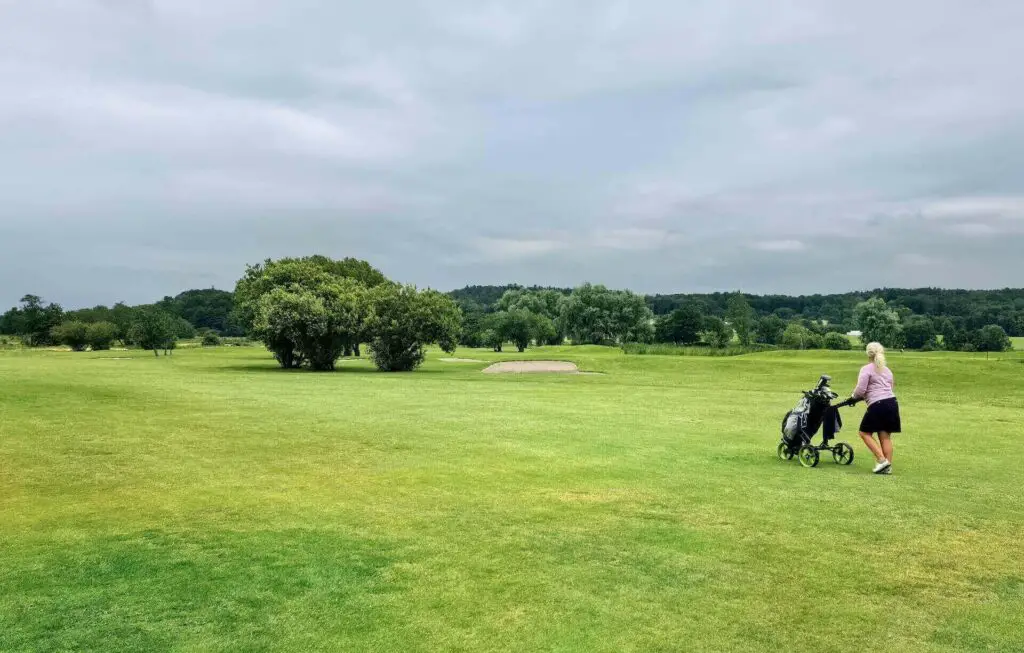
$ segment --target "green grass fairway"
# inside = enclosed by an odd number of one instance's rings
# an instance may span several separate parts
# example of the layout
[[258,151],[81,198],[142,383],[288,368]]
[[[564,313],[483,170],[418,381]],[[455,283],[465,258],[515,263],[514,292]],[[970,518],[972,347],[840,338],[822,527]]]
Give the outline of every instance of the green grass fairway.
[[[733,358],[634,356],[593,348],[530,351],[528,357],[572,360],[601,376],[483,375],[483,364],[441,362],[437,353],[415,374],[380,374],[366,362],[342,362],[337,373],[284,372],[259,348],[186,349],[159,359],[141,352],[81,353],[7,351],[0,358],[0,651],[731,651],[1024,651],[1024,355],[891,354],[904,416],[892,477],[875,476],[854,430],[863,408],[849,409],[843,438],[854,444],[858,460],[848,468],[825,460],[813,470],[775,456],[780,417],[826,371],[847,394],[863,361],[861,352],[770,353]],[[462,350],[456,355],[491,360],[523,357]]]
[[1016,351],[1024,351],[1024,337],[1010,337],[1013,344],[1013,349]]

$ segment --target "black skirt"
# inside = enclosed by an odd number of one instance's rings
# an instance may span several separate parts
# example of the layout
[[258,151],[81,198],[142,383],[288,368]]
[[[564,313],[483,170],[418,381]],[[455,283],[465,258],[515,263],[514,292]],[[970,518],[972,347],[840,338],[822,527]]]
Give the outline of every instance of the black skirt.
[[859,431],[865,433],[877,433],[881,432],[892,433],[901,433],[901,420],[898,402],[894,397],[878,401],[868,406],[861,423]]

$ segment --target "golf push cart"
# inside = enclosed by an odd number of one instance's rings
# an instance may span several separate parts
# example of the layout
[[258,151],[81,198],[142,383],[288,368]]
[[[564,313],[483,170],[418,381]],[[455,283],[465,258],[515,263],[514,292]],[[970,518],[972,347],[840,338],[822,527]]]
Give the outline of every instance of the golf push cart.
[[[781,440],[778,445],[777,454],[780,459],[788,461],[796,457],[803,467],[814,467],[819,463],[821,452],[826,451],[831,453],[836,464],[850,465],[854,459],[854,450],[846,441],[832,442],[835,435],[841,430],[842,421],[837,408],[854,405],[858,400],[852,398],[833,405],[832,401],[839,397],[830,387],[831,377],[823,374],[814,390],[803,391],[803,397],[793,410],[788,411],[781,424]],[[811,441],[820,429],[824,430],[821,444],[816,445]]]

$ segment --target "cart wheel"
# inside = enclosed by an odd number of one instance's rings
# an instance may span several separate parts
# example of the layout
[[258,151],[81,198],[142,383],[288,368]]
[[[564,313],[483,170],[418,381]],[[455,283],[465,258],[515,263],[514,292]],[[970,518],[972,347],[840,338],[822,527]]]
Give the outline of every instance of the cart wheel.
[[780,460],[787,461],[792,460],[795,454],[791,450],[788,445],[784,442],[780,442],[778,446],[777,453]]
[[798,458],[801,465],[808,468],[816,467],[820,459],[818,450],[810,445],[803,445],[798,452]]
[[836,464],[849,465],[854,461],[854,451],[851,445],[845,442],[839,442],[832,450],[833,458]]

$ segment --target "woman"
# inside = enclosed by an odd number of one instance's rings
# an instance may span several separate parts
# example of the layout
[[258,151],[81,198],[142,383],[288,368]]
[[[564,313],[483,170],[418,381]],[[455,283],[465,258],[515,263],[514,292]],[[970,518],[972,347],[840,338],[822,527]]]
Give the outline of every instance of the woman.
[[[898,402],[893,392],[894,380],[893,374],[886,364],[885,352],[883,346],[875,341],[866,346],[866,353],[870,362],[861,369],[853,397],[859,400],[866,400],[868,406],[860,426],[860,435],[867,447],[875,457],[876,463],[873,472],[877,474],[891,474],[893,447],[891,435],[901,431],[901,422]],[[873,436],[876,432],[878,436],[878,443]]]

